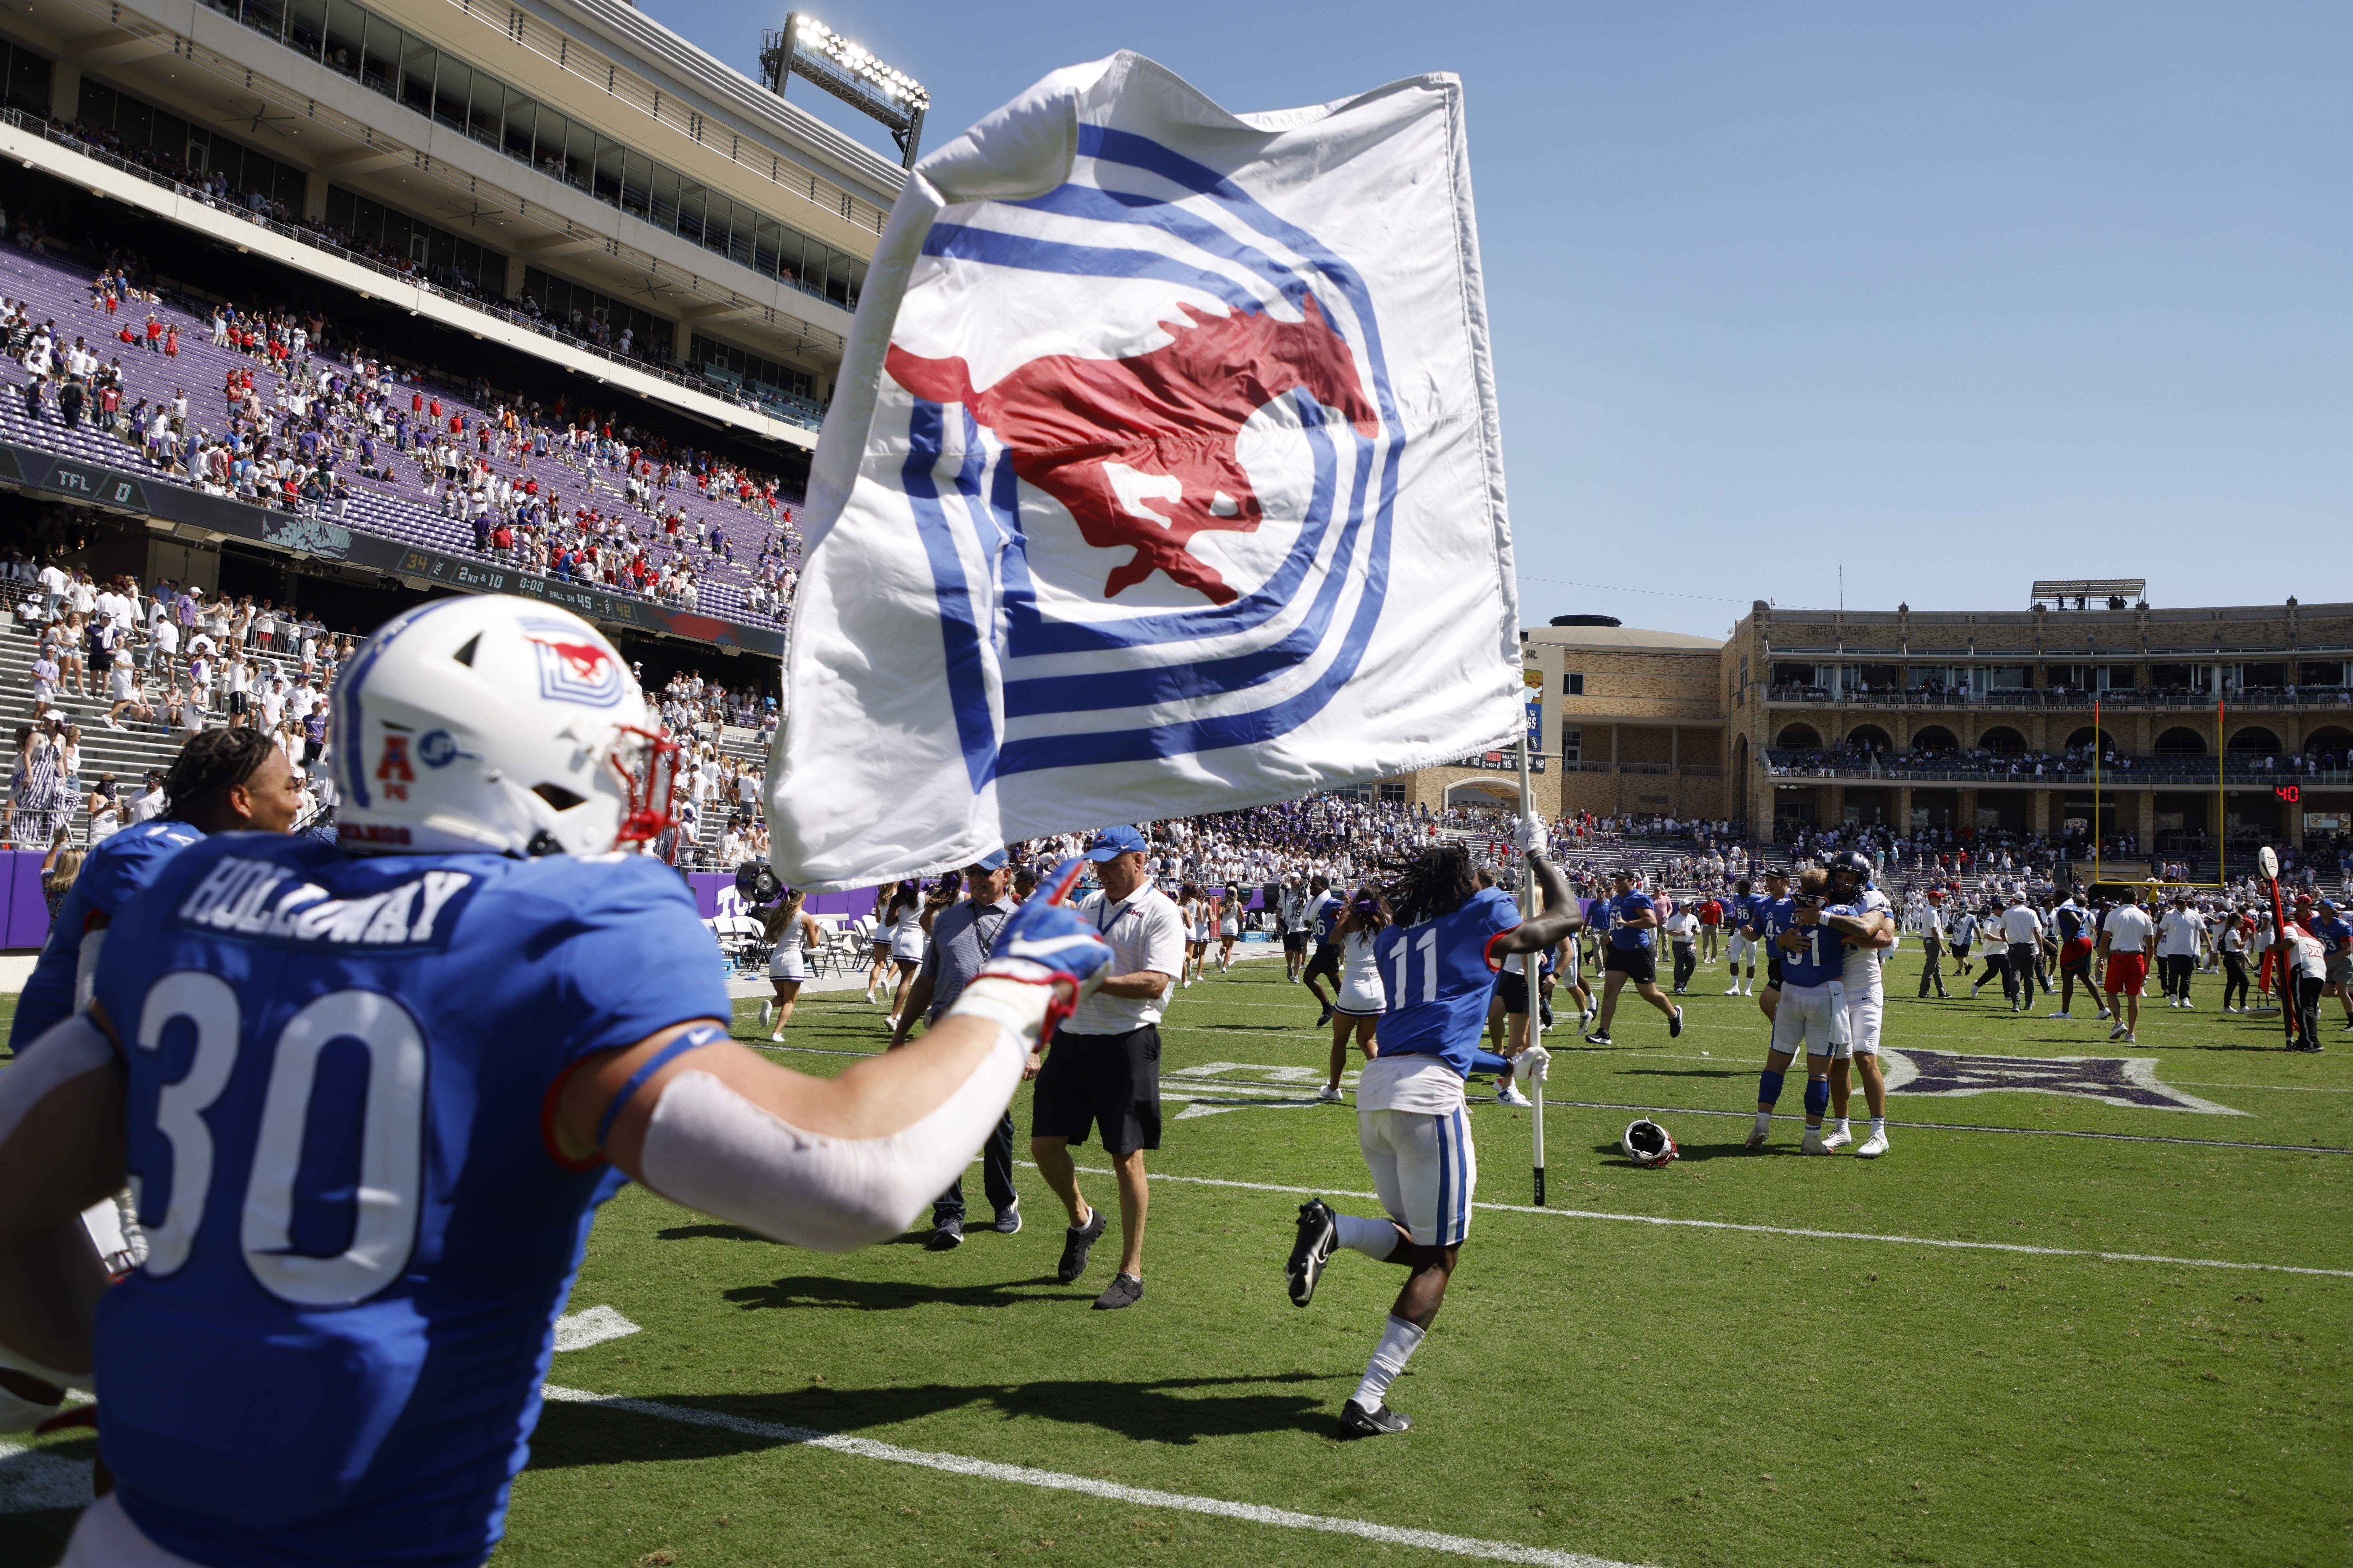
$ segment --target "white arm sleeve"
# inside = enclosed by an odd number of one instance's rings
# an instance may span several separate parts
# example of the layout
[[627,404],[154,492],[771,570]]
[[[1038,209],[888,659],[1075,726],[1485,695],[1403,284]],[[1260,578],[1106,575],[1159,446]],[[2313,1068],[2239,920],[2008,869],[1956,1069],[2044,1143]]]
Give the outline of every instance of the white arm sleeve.
[[848,1252],[900,1233],[965,1167],[999,1121],[1020,1080],[1029,1045],[1021,1034],[1000,1024],[997,1042],[965,1083],[930,1114],[884,1137],[840,1140],[802,1131],[753,1103],[711,1074],[687,1069],[668,1082],[649,1121],[640,1162],[646,1184],[668,1198],[789,1244],[828,1252]]

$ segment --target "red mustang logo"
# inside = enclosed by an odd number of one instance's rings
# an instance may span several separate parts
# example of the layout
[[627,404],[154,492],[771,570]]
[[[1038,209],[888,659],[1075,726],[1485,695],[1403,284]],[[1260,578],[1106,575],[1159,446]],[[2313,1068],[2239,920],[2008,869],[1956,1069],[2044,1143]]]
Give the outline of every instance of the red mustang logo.
[[1302,386],[1369,437],[1378,427],[1378,414],[1361,391],[1355,356],[1310,296],[1302,322],[1282,321],[1260,311],[1216,316],[1185,304],[1186,321],[1162,323],[1175,337],[1164,347],[1117,361],[1052,355],[1031,361],[979,392],[963,358],[927,359],[891,347],[886,368],[902,387],[930,402],[963,404],[1008,447],[1015,473],[1067,507],[1087,543],[1100,549],[1132,548],[1133,555],[1108,574],[1103,595],[1109,600],[1159,571],[1219,605],[1238,596],[1215,569],[1188,552],[1190,538],[1201,531],[1255,531],[1261,507],[1236,451],[1240,429],[1260,408]]
[[563,662],[572,676],[585,682],[595,682],[603,679],[606,666],[611,657],[603,649],[594,646],[534,637],[530,639],[553,651]]

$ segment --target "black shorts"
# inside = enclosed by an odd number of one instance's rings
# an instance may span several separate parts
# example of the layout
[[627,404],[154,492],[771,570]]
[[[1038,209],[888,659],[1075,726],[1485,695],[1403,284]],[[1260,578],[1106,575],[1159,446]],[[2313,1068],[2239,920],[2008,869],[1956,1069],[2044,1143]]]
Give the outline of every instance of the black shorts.
[[1329,942],[1318,942],[1315,946],[1303,973],[1309,976],[1326,975],[1337,982],[1339,976],[1338,950],[1336,944]]
[[1612,945],[1604,950],[1604,972],[1621,972],[1627,973],[1631,981],[1637,984],[1652,983],[1655,978],[1655,957],[1653,950],[1647,948],[1621,949]]
[[1121,1034],[1089,1036],[1058,1030],[1039,1073],[1033,1094],[1032,1136],[1061,1137],[1073,1144],[1085,1143],[1092,1129],[1099,1127],[1104,1152],[1114,1156],[1158,1148],[1161,1124],[1159,1081],[1160,1045],[1155,1026],[1148,1026]]
[[248,695],[244,692],[233,691],[228,694],[228,712],[233,715],[245,715],[248,710]]
[[1528,1005],[1525,978],[1523,974],[1508,972],[1498,973],[1496,994],[1507,1014],[1525,1015],[1528,1012]]
[[1304,931],[1290,931],[1284,932],[1282,938],[1283,950],[1287,954],[1306,952],[1308,933]]

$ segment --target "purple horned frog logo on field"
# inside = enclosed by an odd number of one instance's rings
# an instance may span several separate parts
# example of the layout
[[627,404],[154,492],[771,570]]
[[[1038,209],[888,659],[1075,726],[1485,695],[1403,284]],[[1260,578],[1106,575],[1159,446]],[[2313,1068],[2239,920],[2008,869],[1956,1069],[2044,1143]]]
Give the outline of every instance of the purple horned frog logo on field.
[[2114,1058],[2091,1057],[2024,1058],[1909,1049],[1883,1053],[1887,1089],[1890,1094],[1955,1097],[2000,1092],[2030,1092],[2069,1096],[2119,1107],[2229,1115],[2249,1114],[2164,1085],[2157,1079],[2157,1058]]

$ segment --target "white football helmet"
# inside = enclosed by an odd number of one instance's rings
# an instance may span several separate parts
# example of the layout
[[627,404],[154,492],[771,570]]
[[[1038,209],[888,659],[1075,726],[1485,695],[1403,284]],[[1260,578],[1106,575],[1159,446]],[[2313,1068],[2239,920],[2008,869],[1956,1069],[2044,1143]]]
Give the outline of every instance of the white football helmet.
[[1640,1165],[1654,1168],[1662,1168],[1678,1159],[1678,1147],[1672,1137],[1660,1125],[1647,1119],[1640,1119],[1629,1124],[1621,1136],[1621,1149],[1630,1160]]
[[337,838],[348,849],[400,853],[589,854],[648,840],[667,827],[679,750],[663,736],[626,663],[608,641],[579,616],[515,595],[469,595],[439,600],[403,613],[379,628],[339,676],[332,699],[332,761],[339,793]]

